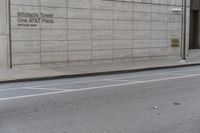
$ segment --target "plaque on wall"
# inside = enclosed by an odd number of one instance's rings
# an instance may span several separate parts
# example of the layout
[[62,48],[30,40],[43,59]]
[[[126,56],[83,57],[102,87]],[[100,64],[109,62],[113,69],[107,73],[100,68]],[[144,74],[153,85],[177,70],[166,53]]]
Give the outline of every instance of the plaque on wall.
[[174,38],[172,39],[171,40],[171,47],[179,47],[180,43],[179,39],[178,38]]

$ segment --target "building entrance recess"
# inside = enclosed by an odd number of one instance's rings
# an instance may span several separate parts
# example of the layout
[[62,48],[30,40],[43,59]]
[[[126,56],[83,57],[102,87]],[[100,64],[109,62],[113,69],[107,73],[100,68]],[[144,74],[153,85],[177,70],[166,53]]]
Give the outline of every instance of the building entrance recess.
[[190,43],[189,48],[192,49],[200,49],[200,1],[198,0],[192,0],[191,3],[190,18]]

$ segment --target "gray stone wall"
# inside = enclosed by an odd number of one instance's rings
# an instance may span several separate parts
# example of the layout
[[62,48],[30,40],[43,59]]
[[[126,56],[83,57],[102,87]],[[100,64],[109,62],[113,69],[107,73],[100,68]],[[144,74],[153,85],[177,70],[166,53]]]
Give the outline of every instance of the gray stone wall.
[[0,3],[0,68],[7,68],[8,66],[8,38],[9,40],[8,31],[8,23],[7,10],[8,12],[7,0],[1,0]]
[[[97,64],[102,63],[108,63],[141,60],[159,59],[178,58],[180,55],[180,47],[176,48],[171,48],[171,39],[176,38],[181,39],[181,15],[170,12],[171,9],[175,7],[181,7],[181,0],[123,0],[121,1],[89,0],[11,0],[12,40],[13,64],[15,67],[26,66],[67,65]],[[38,23],[30,21],[31,15],[40,20]],[[26,13],[21,15],[20,13]]]

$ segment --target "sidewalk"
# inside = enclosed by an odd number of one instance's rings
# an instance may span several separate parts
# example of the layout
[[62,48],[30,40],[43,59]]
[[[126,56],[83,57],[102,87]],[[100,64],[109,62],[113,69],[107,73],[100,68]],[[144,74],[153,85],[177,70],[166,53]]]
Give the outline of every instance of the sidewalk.
[[105,64],[91,65],[76,66],[60,67],[50,67],[32,68],[26,69],[28,68],[21,68],[4,70],[0,70],[0,83],[14,82],[23,81],[42,80],[49,79],[62,78],[66,78],[84,76],[98,75],[105,74],[117,73],[130,72],[155,69],[162,68],[180,67],[185,66],[200,65],[200,61],[190,61],[186,63],[180,63],[180,60],[153,60],[149,61],[136,61],[132,63]]

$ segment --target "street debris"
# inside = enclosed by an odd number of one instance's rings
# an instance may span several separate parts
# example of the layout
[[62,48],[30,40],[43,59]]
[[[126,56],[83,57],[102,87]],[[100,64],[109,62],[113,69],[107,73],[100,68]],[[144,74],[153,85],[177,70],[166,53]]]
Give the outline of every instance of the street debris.
[[174,101],[173,105],[181,105],[181,103],[175,102]]
[[153,109],[159,109],[159,107],[158,106],[154,106]]

